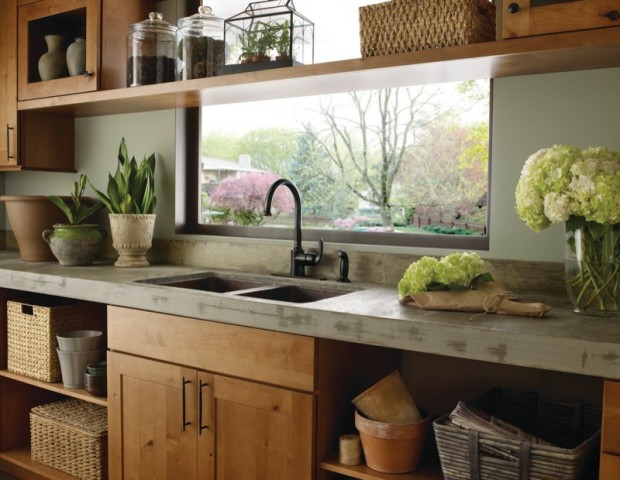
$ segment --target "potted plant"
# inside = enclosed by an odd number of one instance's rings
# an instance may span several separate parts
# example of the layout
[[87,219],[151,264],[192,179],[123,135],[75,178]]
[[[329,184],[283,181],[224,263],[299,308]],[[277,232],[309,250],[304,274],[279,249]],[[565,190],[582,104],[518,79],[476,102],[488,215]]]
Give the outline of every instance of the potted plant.
[[46,197],[63,212],[69,223],[60,223],[54,224],[51,230],[47,229],[42,232],[42,237],[49,245],[52,252],[61,265],[69,266],[90,265],[100,252],[102,246],[104,233],[96,223],[83,223],[104,205],[98,202],[90,202],[82,197],[87,181],[87,175],[81,174],[78,181],[73,183],[70,201],[54,194]]
[[139,267],[150,265],[145,255],[151,247],[155,220],[154,208],[156,204],[154,174],[156,161],[154,154],[143,158],[139,165],[134,156],[129,160],[125,139],[123,138],[119,147],[117,168],[114,176],[109,174],[107,190],[107,195],[89,183],[99,198],[108,209],[113,247],[119,252],[119,257],[115,263],[116,267]]
[[248,63],[266,61],[270,61],[271,59],[268,53],[275,45],[276,37],[272,27],[267,23],[258,21],[240,37],[241,51],[240,59],[242,63]]
[[277,25],[275,33],[275,43],[274,47],[277,52],[276,60],[285,60],[290,58],[291,54],[291,44],[290,25],[288,20],[285,20],[284,22]]

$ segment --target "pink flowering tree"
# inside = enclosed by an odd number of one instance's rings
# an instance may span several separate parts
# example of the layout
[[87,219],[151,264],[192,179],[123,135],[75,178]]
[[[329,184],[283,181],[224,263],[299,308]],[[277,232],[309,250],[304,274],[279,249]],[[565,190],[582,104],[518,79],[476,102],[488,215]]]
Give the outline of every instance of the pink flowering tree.
[[[229,177],[221,181],[217,188],[210,194],[210,202],[213,208],[222,209],[237,225],[260,225],[263,220],[263,209],[268,189],[279,177],[271,173],[252,172],[238,178]],[[279,188],[274,195],[272,207],[279,212],[286,213],[291,213],[295,207],[291,193],[285,188]]]

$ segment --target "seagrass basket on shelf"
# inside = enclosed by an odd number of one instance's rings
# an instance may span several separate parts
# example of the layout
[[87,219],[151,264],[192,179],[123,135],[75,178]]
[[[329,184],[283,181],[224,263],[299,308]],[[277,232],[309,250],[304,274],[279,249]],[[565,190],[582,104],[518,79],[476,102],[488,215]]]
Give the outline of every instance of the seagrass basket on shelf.
[[48,382],[55,382],[61,380],[61,371],[56,349],[58,345],[56,335],[64,331],[80,329],[92,329],[105,331],[105,311],[101,306],[86,302],[76,302],[58,297],[40,296],[21,301],[16,300],[7,302],[7,367],[9,371]]
[[578,401],[567,401],[544,397],[536,393],[502,388],[495,388],[469,404],[487,414],[515,426],[548,442],[539,444],[523,440],[508,440],[495,435],[461,428],[451,423],[449,414],[439,418],[433,424],[443,475],[446,480],[512,480],[537,479],[572,480],[592,478],[600,437],[601,407]]
[[40,463],[69,474],[81,480],[102,480],[107,478],[108,451],[107,446],[107,411],[106,407],[75,399],[69,399],[34,407],[30,413],[31,449],[31,459],[35,462]]
[[494,41],[496,33],[495,4],[487,0],[392,0],[387,2],[360,7],[359,11],[360,29],[360,44],[362,57],[366,57],[469,44]]

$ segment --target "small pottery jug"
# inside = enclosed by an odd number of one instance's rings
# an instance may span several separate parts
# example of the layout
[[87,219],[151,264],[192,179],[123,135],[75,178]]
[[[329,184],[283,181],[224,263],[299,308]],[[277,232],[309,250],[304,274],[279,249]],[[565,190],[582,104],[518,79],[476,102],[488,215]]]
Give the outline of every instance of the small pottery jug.
[[63,49],[63,37],[60,35],[45,35],[45,40],[49,51],[41,56],[38,62],[38,66],[40,77],[44,81],[68,76],[68,73],[66,59],[66,55]]
[[85,71],[86,55],[85,41],[83,37],[76,37],[74,42],[67,47],[66,57],[66,61],[70,77],[71,76],[76,76],[84,74]]
[[103,245],[103,233],[97,224],[83,224],[77,225],[59,224],[55,224],[52,230],[46,230],[42,232],[42,237],[49,245],[54,255],[62,266],[71,266],[90,265],[100,252]]

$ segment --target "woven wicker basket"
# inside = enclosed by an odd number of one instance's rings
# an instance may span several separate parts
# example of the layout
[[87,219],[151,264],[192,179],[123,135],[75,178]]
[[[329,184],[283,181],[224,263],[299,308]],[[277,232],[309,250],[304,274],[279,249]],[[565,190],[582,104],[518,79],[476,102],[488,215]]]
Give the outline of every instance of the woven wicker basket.
[[17,301],[7,301],[7,348],[8,352],[7,367],[10,371],[48,382],[55,382],[61,380],[61,372],[56,349],[58,345],[56,334],[65,331],[79,329],[93,329],[105,331],[105,311],[100,305],[84,302],[73,302],[69,300],[55,297],[38,297],[26,300],[28,303]]
[[107,478],[107,466],[108,462],[107,447],[107,411],[105,407],[74,399],[69,399],[32,408],[30,415],[31,445],[31,460],[62,471],[82,480],[101,480]]
[[[542,397],[535,393],[508,389],[496,388],[474,401],[471,405],[540,437],[550,442],[555,446],[535,445],[528,442],[508,441],[489,434],[468,431],[448,424],[449,415],[439,418],[433,423],[443,473],[446,480],[509,480],[540,479],[569,480],[578,479],[583,472],[591,467],[588,463],[595,458],[592,454],[596,451],[600,437],[601,407],[578,402],[561,401]],[[593,478],[590,474],[582,478]]]
[[487,0],[393,0],[388,2],[360,7],[360,40],[362,57],[374,56],[491,41],[495,40],[495,5]]

